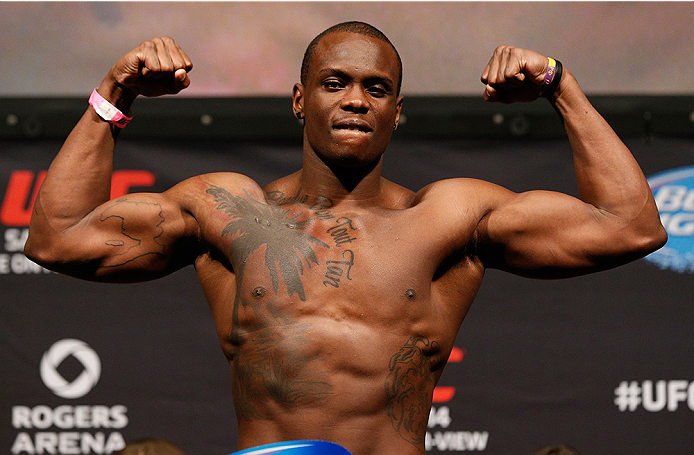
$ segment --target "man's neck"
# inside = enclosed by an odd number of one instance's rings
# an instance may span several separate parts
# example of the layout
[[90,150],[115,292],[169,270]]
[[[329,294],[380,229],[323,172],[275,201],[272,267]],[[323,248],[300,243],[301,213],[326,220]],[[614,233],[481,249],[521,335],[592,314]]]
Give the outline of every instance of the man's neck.
[[309,151],[304,153],[303,167],[299,176],[302,193],[330,198],[335,203],[352,201],[356,202],[373,201],[381,195],[383,182],[381,175],[382,165],[382,158],[372,163],[359,167],[343,167],[333,164],[329,164],[322,160],[314,153]]

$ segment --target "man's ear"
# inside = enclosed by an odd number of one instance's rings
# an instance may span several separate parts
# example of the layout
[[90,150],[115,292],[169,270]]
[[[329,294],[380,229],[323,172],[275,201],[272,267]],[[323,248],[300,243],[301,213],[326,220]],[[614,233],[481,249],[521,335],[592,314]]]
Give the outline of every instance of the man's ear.
[[298,83],[294,85],[293,90],[292,96],[293,100],[292,107],[294,115],[297,119],[302,120],[304,117],[303,104],[304,100],[303,96],[304,86]]
[[399,125],[401,112],[404,101],[404,96],[400,95],[397,100],[396,107],[396,114],[395,121],[393,129],[397,129],[398,125]]

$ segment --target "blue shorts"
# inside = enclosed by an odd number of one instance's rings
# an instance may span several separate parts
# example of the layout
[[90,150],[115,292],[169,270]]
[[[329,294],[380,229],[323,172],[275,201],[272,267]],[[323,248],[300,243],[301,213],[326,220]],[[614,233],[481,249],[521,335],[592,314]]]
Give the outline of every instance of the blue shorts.
[[345,448],[335,443],[324,441],[301,440],[269,444],[256,447],[235,452],[228,455],[270,455],[274,454],[291,455],[352,455]]

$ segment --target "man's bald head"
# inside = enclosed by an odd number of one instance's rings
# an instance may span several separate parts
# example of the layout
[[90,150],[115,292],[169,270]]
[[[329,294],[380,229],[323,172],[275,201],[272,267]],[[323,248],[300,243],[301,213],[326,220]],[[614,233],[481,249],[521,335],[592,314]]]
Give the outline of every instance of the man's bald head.
[[390,45],[396,54],[399,66],[399,72],[396,91],[399,95],[402,82],[402,62],[397,50],[387,37],[386,35],[372,25],[362,22],[354,21],[340,23],[327,29],[314,38],[308,46],[305,52],[302,63],[300,80],[302,85],[306,85],[309,69],[311,59],[319,42],[328,34],[340,32],[345,32],[359,34],[375,38],[383,41]]

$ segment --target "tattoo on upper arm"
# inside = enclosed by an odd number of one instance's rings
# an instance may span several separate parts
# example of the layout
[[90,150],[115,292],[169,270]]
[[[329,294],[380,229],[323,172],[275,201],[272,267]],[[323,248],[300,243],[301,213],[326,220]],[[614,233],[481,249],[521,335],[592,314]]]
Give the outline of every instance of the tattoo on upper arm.
[[296,293],[302,301],[307,300],[301,278],[304,270],[304,262],[309,268],[313,264],[320,264],[312,246],[329,247],[327,244],[303,231],[311,219],[299,220],[302,214],[292,215],[289,210],[255,201],[247,192],[245,197],[234,196],[223,188],[212,186],[206,192],[213,196],[218,204],[217,208],[224,211],[233,218],[222,231],[222,236],[231,238],[230,252],[234,265],[242,276],[245,262],[252,253],[265,246],[265,264],[271,276],[274,290],[277,294],[279,283],[279,269],[290,296]]
[[432,394],[435,382],[432,370],[441,362],[440,345],[436,342],[422,336],[412,336],[408,340],[396,354],[391,357],[389,364],[389,375],[386,380],[385,391],[388,402],[386,411],[391,420],[392,425],[401,437],[419,448],[423,447]]
[[[98,218],[101,223],[107,223],[114,222],[119,224],[120,236],[106,240],[105,244],[117,251],[103,261],[99,268],[109,268],[122,266],[143,257],[151,255],[165,256],[165,247],[161,240],[164,231],[162,226],[165,220],[160,204],[155,203],[131,201],[120,199],[103,211]],[[138,210],[138,217],[156,221],[155,226],[146,228],[141,235],[135,225],[141,222],[130,218],[124,214],[134,207]]]

